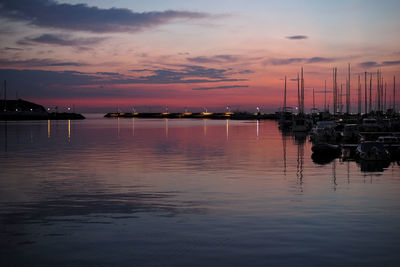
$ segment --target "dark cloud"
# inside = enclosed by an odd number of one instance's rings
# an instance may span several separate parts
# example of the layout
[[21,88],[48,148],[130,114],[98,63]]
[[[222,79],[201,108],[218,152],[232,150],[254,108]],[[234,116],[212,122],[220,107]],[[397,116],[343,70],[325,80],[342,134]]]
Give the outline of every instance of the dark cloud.
[[120,73],[110,72],[98,72],[95,74],[110,76],[121,76],[121,75]]
[[285,59],[279,58],[271,58],[265,62],[268,65],[288,65],[294,63],[301,63],[305,61],[305,59],[303,58],[283,58]]
[[28,37],[18,41],[17,44],[22,45],[29,45],[37,43],[44,44],[56,45],[65,46],[90,46],[101,42],[107,38],[91,37],[93,38],[72,38],[71,35],[65,34],[44,34],[37,37]]
[[384,66],[387,66],[400,65],[400,60],[395,60],[397,61],[385,61],[381,64]]
[[250,74],[254,73],[254,71],[248,69],[244,70],[238,71],[238,74]]
[[360,63],[359,66],[365,68],[379,67],[392,66],[400,65],[400,60],[396,60],[394,61],[384,61],[381,63],[380,63],[373,61],[369,61]]
[[76,62],[67,62],[50,59],[37,59],[17,60],[12,60],[0,59],[0,65],[4,67],[41,67],[62,66],[84,66],[88,64]]
[[235,62],[239,60],[239,57],[235,55],[216,55],[214,56],[207,57],[205,56],[191,57],[187,58],[188,61],[202,64],[205,63],[218,63]]
[[231,81],[245,81],[246,79],[233,78],[230,76],[237,74],[229,69],[225,69],[207,68],[202,66],[192,65],[177,65],[181,68],[177,69],[159,69],[145,70],[141,69],[137,70],[131,70],[134,72],[141,72],[146,71],[152,74],[145,76],[141,76],[132,81],[136,83],[155,83],[159,84],[178,83],[197,83]]
[[0,69],[0,77],[4,77],[7,81],[8,86],[10,90],[17,90],[22,98],[40,98],[63,97],[67,97],[71,95],[80,96],[84,96],[85,92],[82,90],[74,92],[72,88],[75,86],[96,84],[97,77],[74,71],[60,71],[28,70],[6,69]]
[[[148,70],[149,74],[146,76],[141,72],[133,72],[143,76],[135,77],[115,72],[97,72],[93,73],[73,71],[60,71],[36,70],[0,69],[0,76],[7,80],[10,88],[16,89],[20,92],[22,97],[40,98],[61,97],[96,97],[134,95],[151,95],[159,97],[164,92],[160,91],[137,89],[134,92],[130,93],[121,89],[116,89],[114,85],[119,84],[135,85],[140,84],[192,84],[245,81],[247,79],[233,78],[234,72],[228,69],[219,69],[207,68],[200,66],[188,66],[184,65],[179,69],[158,69]],[[55,65],[64,63],[47,62],[47,64]],[[44,64],[44,61],[38,60],[38,63],[32,65]],[[229,89],[221,87],[217,89]],[[81,88],[85,85],[85,89]],[[169,92],[173,89],[169,89]]]
[[226,86],[222,86],[212,87],[206,87],[194,88],[191,90],[214,90],[225,89],[242,88],[246,88],[250,86],[247,85],[230,85]]
[[312,57],[310,58],[271,58],[265,61],[264,64],[267,65],[289,65],[295,63],[304,63],[308,64],[317,63],[323,63],[332,62],[336,60],[334,58],[316,57]]
[[21,51],[24,49],[21,48],[9,47],[5,47],[1,50],[10,51]]
[[363,62],[358,65],[361,67],[367,68],[374,67],[379,67],[379,64],[376,62],[370,61],[366,61],[368,62]]
[[102,33],[107,32],[134,32],[168,23],[177,19],[200,19],[212,17],[209,14],[197,12],[166,10],[161,12],[157,11],[151,12],[134,12],[128,9],[118,8],[103,9],[85,4],[73,4],[61,3],[51,0],[2,0],[0,6],[0,16],[19,21],[26,21],[33,25],[42,27],[56,28],[77,31],[85,31]]
[[292,40],[301,40],[308,39],[308,36],[302,35],[295,35],[291,36],[287,36],[286,38]]
[[153,71],[150,69],[134,69],[129,71],[133,72],[144,72]]
[[331,62],[335,60],[331,58],[319,57],[313,57],[308,59],[307,58],[307,63],[316,63],[327,62]]

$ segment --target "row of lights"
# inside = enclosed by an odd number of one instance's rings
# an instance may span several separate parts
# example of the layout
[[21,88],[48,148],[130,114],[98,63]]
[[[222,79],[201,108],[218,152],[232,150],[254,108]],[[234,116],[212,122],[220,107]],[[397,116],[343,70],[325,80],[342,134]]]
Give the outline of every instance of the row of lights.
[[[229,106],[226,107],[227,112],[225,113],[229,114],[233,113],[231,111],[231,107]],[[213,113],[209,113],[206,107],[203,107],[204,111],[201,113],[206,114],[211,114]],[[165,111],[165,112],[161,114],[169,114],[168,107],[169,106],[166,106]],[[132,107],[132,113],[137,113],[135,107]],[[260,108],[258,107],[256,107],[257,113],[260,113]],[[189,113],[187,108],[185,106],[185,109],[184,113]],[[70,110],[70,108],[67,109]]]

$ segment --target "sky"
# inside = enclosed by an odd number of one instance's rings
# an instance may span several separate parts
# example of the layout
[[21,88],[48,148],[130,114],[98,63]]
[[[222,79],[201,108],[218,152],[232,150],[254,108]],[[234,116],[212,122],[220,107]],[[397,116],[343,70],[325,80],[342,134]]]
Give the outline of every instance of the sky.
[[[79,112],[113,112],[117,110],[128,112],[134,108],[140,112],[160,112],[166,110],[180,112],[186,108],[190,111],[223,111],[228,105],[233,110],[255,111],[258,106],[264,112],[273,112],[283,105],[284,76],[288,79],[287,105],[295,107],[297,102],[297,73],[304,68],[306,110],[312,107],[312,92],[314,87],[317,109],[324,106],[324,85],[326,79],[328,105],[332,106],[332,68],[337,66],[339,87],[346,84],[347,66],[351,63],[351,102],[356,103],[358,74],[373,73],[373,90],[376,85],[376,71],[380,69],[387,84],[387,99],[393,99],[393,76],[400,80],[400,1],[392,0],[372,1],[368,0],[322,1],[204,0],[150,0],[146,1],[110,0],[85,1],[81,0],[60,1],[48,0],[0,0],[0,80],[7,80],[7,98],[23,98],[51,108],[57,107],[60,111],[74,105]],[[4,93],[4,84],[1,88],[2,97]]]

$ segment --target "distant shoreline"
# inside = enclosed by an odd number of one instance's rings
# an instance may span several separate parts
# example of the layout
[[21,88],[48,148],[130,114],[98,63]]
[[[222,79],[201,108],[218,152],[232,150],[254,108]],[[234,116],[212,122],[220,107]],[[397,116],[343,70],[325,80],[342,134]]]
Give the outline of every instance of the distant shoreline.
[[164,118],[179,119],[183,118],[198,119],[221,119],[244,120],[274,120],[278,119],[276,114],[249,113],[245,112],[234,113],[230,112],[226,113],[210,113],[206,112],[198,113],[190,113],[187,112],[183,113],[108,113],[103,117],[110,118]]

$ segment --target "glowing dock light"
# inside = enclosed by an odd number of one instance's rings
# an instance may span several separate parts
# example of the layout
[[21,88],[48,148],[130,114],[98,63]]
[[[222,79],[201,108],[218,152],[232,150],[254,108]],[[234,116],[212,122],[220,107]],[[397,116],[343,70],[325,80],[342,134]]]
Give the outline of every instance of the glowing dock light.
[[168,110],[168,106],[165,107],[165,112],[162,113],[162,115],[169,115],[170,114]]
[[233,113],[232,114],[230,106],[228,106],[226,107],[226,111],[225,115],[227,116],[231,116]]
[[192,113],[190,112],[188,112],[188,108],[186,107],[185,106],[183,115],[185,116],[192,115]]
[[208,112],[207,108],[204,107],[204,112],[200,113],[204,116],[212,115],[213,113]]

